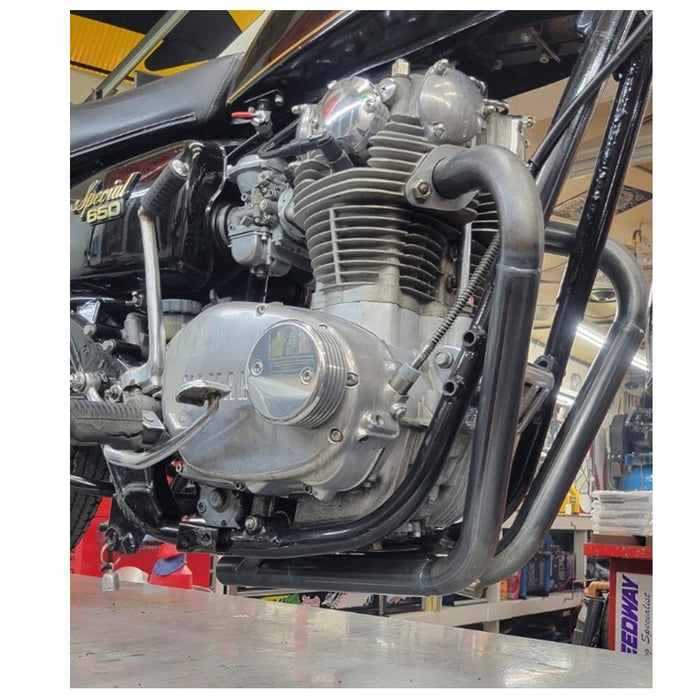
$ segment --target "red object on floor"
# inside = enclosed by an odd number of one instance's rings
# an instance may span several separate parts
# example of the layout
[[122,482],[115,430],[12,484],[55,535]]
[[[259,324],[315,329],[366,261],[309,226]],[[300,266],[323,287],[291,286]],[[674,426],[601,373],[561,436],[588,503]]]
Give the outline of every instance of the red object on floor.
[[[104,533],[99,531],[99,525],[108,521],[111,505],[111,499],[103,498],[87,531],[70,556],[70,572],[85,575],[98,577],[102,576],[101,567],[103,563],[102,550],[105,544]],[[187,553],[186,558],[186,570],[160,578],[157,584],[183,588],[199,587],[211,588],[211,555],[204,553]],[[115,555],[115,571],[127,566],[137,568],[145,572],[150,579],[157,561],[160,557],[160,546],[144,547],[132,555]],[[175,545],[165,545],[173,550],[177,555]]]
[[174,545],[166,543],[159,546],[158,551],[158,558],[149,577],[148,582],[154,585],[162,585],[180,588],[189,589],[193,588],[193,582],[192,571],[187,565],[185,555],[180,553]]

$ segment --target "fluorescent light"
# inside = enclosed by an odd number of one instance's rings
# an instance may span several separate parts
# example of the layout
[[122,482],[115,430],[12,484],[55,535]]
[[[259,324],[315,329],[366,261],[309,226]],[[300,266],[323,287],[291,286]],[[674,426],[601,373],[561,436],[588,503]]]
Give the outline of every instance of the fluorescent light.
[[[577,336],[598,348],[602,348],[605,343],[605,338],[596,332],[582,325],[578,325],[576,332]],[[645,372],[649,370],[649,367],[644,357],[637,353],[631,362],[631,365]]]

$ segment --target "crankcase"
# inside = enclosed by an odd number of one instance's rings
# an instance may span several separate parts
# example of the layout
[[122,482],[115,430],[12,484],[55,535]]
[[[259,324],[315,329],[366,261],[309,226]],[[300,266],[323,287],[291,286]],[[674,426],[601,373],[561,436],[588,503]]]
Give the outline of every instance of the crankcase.
[[170,343],[166,356],[162,401],[164,423],[171,435],[178,435],[200,417],[204,409],[175,401],[180,385],[198,378],[225,383],[232,389],[209,424],[181,448],[183,474],[196,481],[281,496],[304,492],[326,502],[338,492],[350,490],[372,480],[394,447],[399,449],[410,429],[401,429],[391,412],[393,393],[387,383],[398,366],[385,342],[359,326],[335,316],[276,304],[225,302],[207,308],[184,327]]

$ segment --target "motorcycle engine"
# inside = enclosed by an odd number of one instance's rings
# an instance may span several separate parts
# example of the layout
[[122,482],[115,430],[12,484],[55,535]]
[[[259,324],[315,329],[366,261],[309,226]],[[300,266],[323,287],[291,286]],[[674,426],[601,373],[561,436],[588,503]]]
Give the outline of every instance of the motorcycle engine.
[[[162,396],[163,422],[171,434],[178,435],[200,417],[204,409],[176,402],[177,389],[189,379],[204,378],[226,383],[232,390],[211,422],[181,449],[182,473],[202,486],[203,499],[217,488],[296,499],[296,522],[358,517],[386,499],[405,472],[436,405],[463,335],[469,327],[471,305],[460,313],[406,394],[395,390],[390,382],[403,365],[410,362],[438,329],[497,229],[497,219],[488,192],[476,192],[458,203],[430,200],[429,183],[411,180],[420,165],[437,147],[460,149],[482,143],[497,143],[524,156],[523,118],[508,115],[505,105],[487,99],[485,86],[441,60],[423,73],[412,73],[406,61],[396,61],[390,74],[373,81],[358,76],[336,81],[318,103],[297,106],[296,152],[279,146],[227,165],[227,180],[236,186],[240,199],[220,205],[214,218],[219,235],[225,240],[235,261],[260,277],[282,277],[294,269],[312,272],[314,285],[309,309],[278,304],[226,301],[210,305],[181,329],[168,346]],[[453,522],[460,516],[459,496],[466,488],[465,452],[470,428],[466,425],[436,491],[421,512],[422,521],[433,527]],[[199,508],[207,522],[220,523],[222,508]]]

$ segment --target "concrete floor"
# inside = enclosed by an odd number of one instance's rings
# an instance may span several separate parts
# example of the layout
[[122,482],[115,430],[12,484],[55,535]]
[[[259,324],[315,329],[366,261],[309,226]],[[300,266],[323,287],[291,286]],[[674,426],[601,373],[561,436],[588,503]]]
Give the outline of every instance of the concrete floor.
[[263,601],[250,598],[123,582],[118,592],[102,592],[100,578],[71,575],[71,688],[147,687],[152,688],[354,688],[567,687],[624,688],[651,687],[651,661],[614,652],[376,616]]

